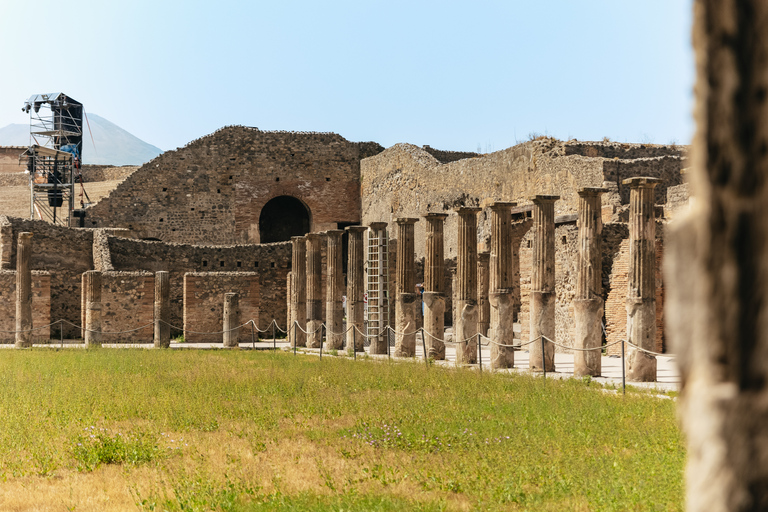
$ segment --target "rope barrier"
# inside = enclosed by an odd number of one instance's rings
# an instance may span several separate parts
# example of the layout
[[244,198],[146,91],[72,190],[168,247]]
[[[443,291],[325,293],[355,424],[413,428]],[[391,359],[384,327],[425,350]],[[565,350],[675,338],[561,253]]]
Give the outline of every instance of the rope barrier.
[[625,341],[628,345],[641,351],[655,356],[661,356],[674,357],[674,355],[660,353],[648,350],[634,344],[634,343],[628,341],[628,340],[619,340],[621,341]]

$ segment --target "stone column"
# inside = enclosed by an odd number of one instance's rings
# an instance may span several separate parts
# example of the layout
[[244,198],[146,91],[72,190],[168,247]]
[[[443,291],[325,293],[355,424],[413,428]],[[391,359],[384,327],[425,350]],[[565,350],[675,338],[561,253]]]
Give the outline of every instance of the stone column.
[[574,351],[574,375],[578,377],[585,376],[601,376],[601,349],[603,336],[602,331],[602,322],[604,303],[602,296],[602,216],[601,194],[606,190],[599,188],[583,188],[578,191],[579,196],[578,209],[578,248],[576,294],[573,302],[575,315],[575,348],[588,349],[596,349],[589,351]]
[[534,233],[533,248],[531,299],[530,311],[531,323],[530,331],[532,340],[537,341],[529,345],[530,356],[529,363],[530,370],[541,371],[545,369],[550,372],[555,370],[554,358],[555,352],[555,346],[550,342],[545,340],[543,355],[540,337],[544,336],[550,340],[555,341],[555,305],[556,301],[555,286],[555,244],[554,203],[560,197],[553,195],[538,195],[531,198],[534,204],[533,213],[533,229]]
[[21,232],[18,236],[17,248],[16,295],[15,344],[16,348],[27,348],[32,346],[32,330],[33,326],[32,313],[32,281],[31,268],[32,238],[33,234],[30,232]]
[[416,310],[418,295],[415,291],[415,239],[414,226],[418,219],[414,218],[399,218],[395,220],[398,232],[397,241],[396,272],[397,276],[396,283],[396,342],[394,355],[398,357],[414,357],[417,326],[416,317]]
[[343,259],[342,248],[342,230],[328,230],[326,234],[327,255],[326,298],[326,338],[329,349],[343,349],[345,336],[343,321],[344,314],[342,300],[344,293]]
[[474,364],[477,360],[477,323],[478,319],[477,296],[477,224],[476,215],[481,209],[477,207],[461,207],[456,210],[459,216],[458,221],[456,287],[456,320],[454,328],[454,337],[456,352],[456,364]]
[[292,243],[291,296],[291,310],[290,314],[291,324],[288,326],[290,347],[302,347],[306,346],[306,336],[302,330],[306,328],[306,240],[305,236],[295,236],[291,238]]
[[101,311],[102,307],[101,300],[101,272],[97,271],[88,271],[84,273],[84,285],[83,292],[85,295],[85,308],[86,306],[84,339],[86,347],[101,346],[102,342],[101,321]]
[[170,291],[169,272],[165,271],[157,271],[155,275],[154,306],[154,346],[157,348],[168,348],[170,345],[170,327],[169,323],[170,301]]
[[318,233],[308,233],[306,237],[306,316],[307,346],[311,348],[320,348],[323,334],[321,327],[323,322],[322,307],[322,294],[321,290],[322,280],[321,254],[322,236]]
[[[389,317],[389,302],[388,298],[389,286],[388,259],[388,245],[380,247],[370,247],[368,272],[378,272],[378,290],[368,290],[368,315],[369,329],[372,336],[370,340],[370,354],[388,354],[387,342],[389,334],[386,329]],[[380,238],[387,238],[386,230],[387,222],[375,222],[370,224],[371,233]],[[372,320],[379,319],[379,329],[370,329]]]
[[[629,228],[630,232],[630,263],[628,275],[627,315],[627,340],[632,343],[647,350],[655,351],[656,325],[656,291],[655,208],[655,186],[660,180],[656,178],[637,177],[624,180],[622,184],[631,186],[630,195]],[[626,373],[628,381],[651,382],[656,381],[656,358],[627,344]]]
[[444,335],[445,329],[444,323],[446,299],[445,292],[444,261],[444,222],[448,215],[443,213],[430,213],[425,216],[427,223],[425,241],[424,286],[423,300],[424,306],[424,332],[427,357],[437,360],[445,360],[445,353]]
[[514,345],[513,327],[517,318],[513,285],[514,270],[513,259],[511,208],[517,203],[497,202],[491,205],[491,242],[489,287],[490,319],[492,337],[491,350],[491,369],[498,369],[514,368],[514,351],[511,347],[499,345]]
[[354,351],[364,352],[364,309],[365,305],[364,298],[365,289],[364,276],[364,238],[367,228],[363,226],[350,226],[346,228],[348,235],[347,293],[347,347],[354,347]]
[[478,255],[478,331],[484,336],[489,336],[490,320],[491,308],[489,300],[489,292],[490,278],[489,274],[490,256],[490,251],[482,251]]
[[240,319],[239,300],[239,295],[236,293],[226,293],[224,298],[223,313],[223,347],[231,349],[235,348],[239,348],[239,333],[240,329],[238,328]]

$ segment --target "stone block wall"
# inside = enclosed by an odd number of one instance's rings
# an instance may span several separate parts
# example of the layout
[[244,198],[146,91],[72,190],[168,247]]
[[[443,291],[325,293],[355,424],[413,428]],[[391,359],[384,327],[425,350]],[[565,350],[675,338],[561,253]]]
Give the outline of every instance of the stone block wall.
[[[49,325],[51,321],[51,276],[49,272],[32,271],[32,314],[33,328],[48,326],[33,331],[33,343],[37,343],[51,339],[51,329]],[[16,270],[0,270],[0,343],[15,343],[15,333],[10,331],[15,331],[16,311]]]
[[90,165],[83,165],[81,169],[81,174],[83,178],[84,182],[95,182],[119,180],[123,180],[139,169],[139,166]]
[[[102,339],[104,343],[152,343],[154,334],[153,326],[154,314],[154,274],[147,272],[111,272],[102,272]],[[133,330],[149,324],[149,326],[133,332],[117,334],[109,334],[113,332]]]
[[[252,272],[204,272],[202,273],[185,273],[183,284],[185,341],[193,342],[221,343],[223,339],[222,334],[201,334],[222,331],[223,325],[223,312],[224,294],[233,292],[239,294],[240,325],[252,319],[259,323],[259,307],[260,299],[259,274]],[[250,340],[250,328],[240,330],[240,341]]]

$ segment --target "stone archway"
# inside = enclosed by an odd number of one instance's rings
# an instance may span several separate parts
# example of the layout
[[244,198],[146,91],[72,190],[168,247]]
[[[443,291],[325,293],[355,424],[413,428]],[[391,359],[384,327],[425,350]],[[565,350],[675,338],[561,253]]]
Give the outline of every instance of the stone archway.
[[301,201],[291,196],[278,196],[267,202],[262,209],[259,218],[259,236],[260,243],[265,243],[289,241],[292,236],[302,236],[311,231],[311,220],[309,208]]

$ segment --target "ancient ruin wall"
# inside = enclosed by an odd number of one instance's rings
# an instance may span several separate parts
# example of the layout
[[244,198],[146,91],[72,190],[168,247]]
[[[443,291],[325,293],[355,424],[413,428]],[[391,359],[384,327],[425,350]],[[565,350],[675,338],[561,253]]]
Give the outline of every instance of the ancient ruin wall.
[[[32,335],[33,343],[50,340],[51,336],[51,329],[49,325],[51,321],[51,273],[40,271],[32,271],[32,315],[34,331]],[[12,331],[16,329],[15,321],[16,317],[16,270],[0,270],[0,332],[0,343],[15,343],[15,335]]]
[[[154,298],[154,274],[147,272],[117,272],[111,271],[102,273],[101,309],[102,335],[103,343],[149,343],[153,342]],[[110,334],[120,331],[134,331],[117,334]]]
[[[196,342],[221,343],[222,339],[224,297],[226,293],[239,293],[240,320],[237,324],[243,324],[252,319],[259,324],[259,306],[260,302],[259,285],[259,274],[252,272],[206,272],[204,273],[186,273],[183,280],[185,342]],[[251,339],[251,327],[239,331],[239,340]]]
[[139,169],[139,166],[123,166],[101,165],[83,165],[81,171],[84,182],[94,182],[120,180],[124,179],[131,175],[134,172]]
[[299,199],[310,211],[311,231],[320,231],[337,227],[338,223],[355,223],[360,221],[360,157],[375,154],[378,145],[371,143],[353,143],[334,133],[262,132],[255,128],[227,127],[176,150],[165,152],[133,173],[106,198],[88,210],[86,222],[89,227],[111,226],[130,229],[136,238],[149,238],[172,242],[201,244],[259,243],[259,219],[262,207],[273,197],[287,195]]

